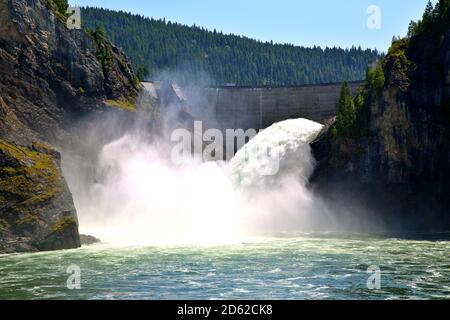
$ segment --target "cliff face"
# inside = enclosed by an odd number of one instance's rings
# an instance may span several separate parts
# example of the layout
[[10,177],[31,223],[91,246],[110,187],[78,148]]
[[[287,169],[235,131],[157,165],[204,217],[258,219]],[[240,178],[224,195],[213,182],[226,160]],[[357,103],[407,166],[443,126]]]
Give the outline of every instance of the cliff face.
[[1,0],[0,5],[0,72],[2,76],[0,80],[0,112],[2,116],[0,131],[1,136],[16,141],[27,143],[32,139],[38,138],[59,144],[64,138],[64,126],[74,117],[93,110],[100,110],[105,107],[104,100],[133,100],[137,95],[137,87],[130,62],[122,52],[104,40],[100,45],[108,48],[109,59],[100,63],[95,55],[99,44],[82,30],[68,30],[63,18],[50,9],[47,0]]
[[[76,139],[70,132],[71,124],[88,114],[101,114],[112,107],[129,110],[134,108],[134,101],[138,94],[138,86],[130,63],[125,55],[102,37],[95,37],[82,30],[67,30],[64,17],[53,9],[47,0],[0,0],[0,252],[61,249],[80,246],[76,214],[71,195],[61,174],[58,152],[54,151]],[[99,51],[107,54],[100,60]],[[43,148],[41,142],[51,145]]]
[[[341,215],[361,215],[361,223],[377,220],[384,229],[400,231],[405,230],[425,231],[446,230],[450,228],[450,40],[450,29],[446,29],[433,40],[424,37],[419,39],[403,39],[394,43],[382,64],[386,80],[381,94],[373,98],[370,104],[369,136],[354,138],[334,138],[330,130],[326,131],[313,145],[313,151],[318,161],[318,166],[311,183],[315,190],[339,210]],[[352,213],[344,212],[349,210],[357,211]]]
[[30,251],[72,248],[80,246],[75,208],[69,191],[60,169],[60,161],[59,154],[46,146],[36,143],[29,147],[18,146],[0,139],[0,207],[1,211],[0,218],[0,252]]

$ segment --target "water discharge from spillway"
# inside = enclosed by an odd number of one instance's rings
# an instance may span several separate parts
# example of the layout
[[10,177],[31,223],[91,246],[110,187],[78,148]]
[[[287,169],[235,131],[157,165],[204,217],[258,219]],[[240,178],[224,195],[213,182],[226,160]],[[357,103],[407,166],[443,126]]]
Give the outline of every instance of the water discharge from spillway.
[[169,158],[158,147],[135,134],[127,134],[102,148],[96,173],[102,177],[96,184],[71,186],[79,216],[80,232],[94,235],[109,243],[131,245],[195,244],[203,245],[237,243],[253,237],[266,236],[274,233],[305,228],[314,212],[314,202],[311,194],[305,187],[314,168],[314,162],[309,145],[322,129],[322,125],[305,119],[292,119],[275,124],[261,132],[242,148],[230,162],[202,162],[192,158],[180,166],[174,166]]

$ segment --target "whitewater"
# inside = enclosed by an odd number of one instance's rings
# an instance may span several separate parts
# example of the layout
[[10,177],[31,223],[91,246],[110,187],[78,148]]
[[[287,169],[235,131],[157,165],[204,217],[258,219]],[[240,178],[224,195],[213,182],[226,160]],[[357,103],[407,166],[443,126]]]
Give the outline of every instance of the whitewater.
[[268,236],[291,229],[298,230],[305,226],[314,208],[313,196],[305,187],[316,163],[311,154],[310,144],[322,130],[322,125],[306,119],[290,119],[272,125],[255,136],[228,162],[204,162],[193,156],[176,167],[168,156],[138,134],[130,133],[104,146],[100,152],[98,164],[95,171],[97,182],[91,185],[77,185],[72,183],[71,188],[79,217],[80,232],[94,235],[107,243],[121,245],[158,245],[191,244],[210,245],[239,243],[255,237]]
[[[80,170],[66,171],[79,216],[81,232],[98,236],[104,243],[72,250],[5,255],[0,258],[0,299],[450,299],[448,281],[450,274],[448,255],[450,245],[448,241],[410,240],[364,234],[312,233],[314,219],[320,214],[319,201],[306,186],[315,165],[309,143],[319,134],[322,125],[303,119],[295,119],[277,123],[258,134],[228,162],[203,162],[194,157],[186,160],[183,165],[174,165],[164,149],[136,133],[126,134],[101,148],[93,175],[96,182],[87,183]],[[81,290],[69,290],[67,267],[75,265],[81,269]],[[382,271],[381,289],[368,290],[369,269],[374,266]]]

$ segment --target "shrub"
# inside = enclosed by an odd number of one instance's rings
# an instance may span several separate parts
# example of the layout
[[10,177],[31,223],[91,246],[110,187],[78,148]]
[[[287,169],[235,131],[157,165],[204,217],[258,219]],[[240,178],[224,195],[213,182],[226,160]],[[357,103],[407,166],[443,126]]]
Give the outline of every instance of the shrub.
[[340,136],[348,136],[352,134],[354,125],[356,118],[356,114],[355,105],[351,93],[350,88],[347,82],[344,82],[341,89],[338,105],[338,109],[336,125],[337,135]]
[[49,0],[50,4],[53,6],[54,6],[58,13],[59,13],[64,16],[67,16],[68,2],[67,0]]
[[106,33],[104,28],[102,27],[98,27],[95,31],[91,30],[86,30],[87,34],[91,36],[95,43],[96,47],[96,55],[97,59],[103,67],[108,66],[106,65],[112,61],[112,54],[110,46],[106,38]]

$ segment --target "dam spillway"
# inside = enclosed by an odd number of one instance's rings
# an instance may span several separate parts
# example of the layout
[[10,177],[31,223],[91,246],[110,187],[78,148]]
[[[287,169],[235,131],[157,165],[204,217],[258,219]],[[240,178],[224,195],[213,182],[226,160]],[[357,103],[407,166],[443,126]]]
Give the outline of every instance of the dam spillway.
[[[337,112],[337,105],[342,83],[332,83],[311,85],[289,86],[263,86],[259,87],[239,86],[229,86],[207,87],[192,89],[181,88],[176,85],[146,82],[143,86],[163,105],[176,103],[183,105],[184,110],[189,110],[195,120],[203,120],[205,127],[210,127],[222,130],[229,129],[264,129],[277,122],[289,119],[304,118],[320,123],[324,123],[326,119],[333,117]],[[361,80],[354,82],[349,82],[350,89],[354,95],[363,82]]]
[[[280,87],[219,87],[203,88],[204,98],[200,101],[204,103],[203,110],[209,109],[214,117],[223,129],[233,128],[250,129],[263,129],[279,121],[296,118],[305,118],[317,122],[322,123],[328,118],[335,116],[337,112],[337,104],[341,88],[341,83]],[[362,82],[351,82],[349,86],[354,94]]]

